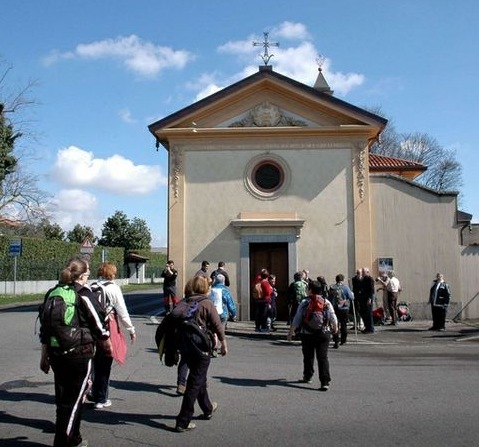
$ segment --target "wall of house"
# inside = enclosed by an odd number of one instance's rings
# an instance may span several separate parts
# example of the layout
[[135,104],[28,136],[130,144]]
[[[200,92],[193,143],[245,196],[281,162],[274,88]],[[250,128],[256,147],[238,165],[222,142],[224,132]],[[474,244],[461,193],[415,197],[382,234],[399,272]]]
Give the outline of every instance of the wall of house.
[[441,195],[406,181],[389,176],[374,176],[370,178],[373,215],[373,230],[375,271],[377,275],[377,259],[381,257],[393,258],[395,272],[401,283],[403,290],[400,299],[408,301],[414,316],[419,319],[430,318],[430,311],[428,301],[430,288],[437,272],[442,272],[452,291],[452,300],[447,316],[455,315],[461,308],[465,298],[461,272],[461,261],[459,241],[459,230],[455,222],[456,202],[456,194]]
[[461,283],[463,284],[462,295],[463,307],[453,315],[450,315],[452,319],[460,310],[459,318],[466,319],[479,319],[479,313],[479,246],[475,245],[461,246]]

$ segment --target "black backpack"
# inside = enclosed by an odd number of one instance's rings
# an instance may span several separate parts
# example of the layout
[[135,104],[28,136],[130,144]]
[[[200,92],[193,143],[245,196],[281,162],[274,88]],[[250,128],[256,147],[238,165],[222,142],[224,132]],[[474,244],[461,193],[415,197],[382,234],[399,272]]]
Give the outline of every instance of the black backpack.
[[39,308],[39,318],[41,326],[41,339],[51,348],[55,349],[58,353],[65,354],[76,352],[80,348],[85,345],[93,342],[90,332],[85,330],[81,327],[78,313],[79,297],[73,285],[61,285],[59,284],[47,292],[43,303]]
[[183,356],[198,358],[211,356],[214,348],[214,334],[208,329],[199,325],[197,318],[199,303],[208,297],[202,297],[198,299],[184,299],[179,302],[171,312],[162,321],[158,327],[155,336],[156,343],[161,361],[164,356],[164,362],[166,366],[175,366],[178,362],[178,351]]

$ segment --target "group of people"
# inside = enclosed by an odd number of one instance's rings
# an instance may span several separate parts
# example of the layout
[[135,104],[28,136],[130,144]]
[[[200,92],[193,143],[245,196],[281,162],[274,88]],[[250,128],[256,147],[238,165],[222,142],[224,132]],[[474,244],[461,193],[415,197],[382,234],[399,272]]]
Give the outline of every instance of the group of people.
[[[88,262],[80,257],[69,261],[61,273],[58,287],[72,287],[77,295],[75,309],[78,327],[82,334],[78,343],[66,351],[54,344],[50,333],[40,328],[41,353],[40,368],[46,373],[53,369],[55,385],[56,419],[54,446],[87,446],[80,433],[82,405],[87,396],[98,410],[112,405],[107,395],[113,356],[109,326],[96,297],[88,284],[90,269]],[[352,280],[352,291],[344,281],[344,275],[336,274],[335,283],[329,286],[321,275],[315,281],[310,279],[307,271],[297,272],[289,288],[290,326],[288,341],[298,335],[301,341],[303,358],[303,383],[311,383],[315,371],[314,362],[316,356],[321,391],[328,391],[331,380],[328,356],[329,342],[333,339],[335,348],[347,342],[347,324],[353,299],[365,326],[364,333],[374,333],[372,314],[375,282],[367,268],[358,269]],[[236,308],[228,288],[230,278],[224,269],[224,262],[220,262],[217,269],[208,276],[209,262],[203,261],[201,268],[194,277],[187,282],[184,292],[185,298],[198,301],[197,319],[199,324],[210,329],[217,337],[219,354],[226,355],[228,350],[225,335],[225,325],[229,316],[236,317]],[[203,419],[210,420],[219,405],[209,399],[207,385],[207,374],[211,359],[211,355],[197,356],[187,352],[180,352],[181,360],[178,370],[178,390],[183,396],[180,412],[176,418],[176,432],[182,432],[196,428],[192,421],[196,400],[201,409]],[[99,281],[107,292],[109,304],[108,315],[118,319],[128,332],[132,343],[136,340],[135,329],[129,316],[121,290],[114,282],[117,272],[116,265],[104,262],[98,271]],[[274,276],[264,268],[255,280],[255,286],[259,284],[255,324],[257,330],[270,329],[275,320],[277,293]],[[430,290],[429,300],[434,324],[429,330],[444,330],[446,313],[451,298],[450,287],[439,272]],[[395,307],[401,287],[398,280],[392,272],[377,279],[388,292],[387,302],[392,324],[396,324]],[[168,313],[177,304],[176,281],[178,273],[170,259],[164,270],[165,305],[171,306]],[[45,302],[53,291],[46,293]]]
[[87,446],[87,441],[83,440],[80,431],[82,408],[86,398],[93,402],[94,408],[99,409],[111,406],[111,402],[108,398],[109,382],[115,347],[111,336],[109,324],[112,318],[117,319],[128,332],[132,343],[136,340],[135,328],[132,323],[120,288],[114,281],[118,268],[112,263],[103,263],[98,270],[99,284],[104,287],[107,298],[107,307],[103,308],[98,298],[87,283],[90,276],[90,265],[85,259],[72,258],[61,272],[59,284],[46,293],[44,305],[51,299],[56,299],[69,288],[75,291],[73,303],[65,301],[60,304],[64,312],[64,318],[69,320],[72,329],[67,332],[82,334],[76,337],[72,336],[71,346],[67,349],[59,342],[60,332],[54,321],[43,321],[40,330],[40,340],[42,345],[40,367],[45,374],[52,369],[54,374],[56,411],[56,417],[54,447]]
[[276,287],[276,277],[274,274],[270,274],[267,269],[262,269],[253,282],[253,294],[255,298],[255,328],[256,332],[268,332],[276,330],[275,323],[277,316],[277,299],[278,295]]

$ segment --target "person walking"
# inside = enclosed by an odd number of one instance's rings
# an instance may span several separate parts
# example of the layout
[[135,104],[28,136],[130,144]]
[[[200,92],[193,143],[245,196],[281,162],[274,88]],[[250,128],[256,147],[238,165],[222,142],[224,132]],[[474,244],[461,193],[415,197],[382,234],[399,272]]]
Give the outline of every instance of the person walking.
[[[107,308],[105,309],[108,321],[114,319],[122,325],[128,332],[132,345],[136,340],[136,334],[134,325],[132,323],[121,289],[117,284],[113,282],[117,274],[117,268],[115,264],[110,262],[104,262],[98,270],[99,285],[103,287],[107,301]],[[109,384],[113,358],[109,353],[104,351],[100,346],[96,350],[93,362],[93,382],[90,394],[88,399],[94,403],[94,409],[102,409],[111,406],[111,401],[108,397],[109,393]],[[112,339],[112,345],[115,346],[114,339],[114,333],[111,331],[110,335]],[[121,330],[118,324],[115,324],[115,330]]]
[[[54,374],[56,413],[55,433],[53,447],[87,446],[88,442],[82,439],[80,431],[82,408],[88,389],[91,372],[92,360],[95,350],[95,341],[99,342],[105,352],[111,354],[111,344],[108,331],[103,324],[99,316],[99,309],[95,305],[95,300],[90,289],[86,284],[90,273],[89,265],[85,260],[78,258],[73,258],[66,265],[60,275],[59,286],[72,287],[76,290],[75,304],[71,307],[74,315],[71,321],[76,325],[75,332],[81,333],[73,347],[66,351],[57,346],[47,328],[45,322],[40,329],[40,340],[42,345],[40,365],[40,369],[47,375],[51,367]],[[45,304],[49,296],[56,291],[51,289],[45,297]]]
[[[328,351],[331,334],[335,334],[338,330],[337,319],[332,305],[329,300],[321,296],[322,288],[321,284],[314,280],[310,285],[308,298],[302,301],[293,320],[287,338],[290,342],[298,328],[302,345],[303,363],[303,383],[311,383],[314,373],[314,361],[316,356],[318,367],[318,374],[321,385],[320,390],[325,392],[329,389],[331,378]],[[315,326],[311,325],[313,320],[319,323]]]
[[[211,402],[209,396],[207,386],[207,374],[211,359],[210,354],[195,355],[190,350],[183,352],[179,352],[187,364],[189,371],[185,393],[183,396],[181,408],[176,420],[176,424],[175,428],[176,432],[184,432],[196,428],[196,424],[191,422],[194,414],[194,408],[196,400],[203,413],[202,418],[208,420],[212,417],[218,406],[216,402]],[[227,345],[225,337],[224,329],[217,311],[212,301],[208,299],[208,293],[210,288],[208,278],[201,276],[197,276],[192,279],[191,288],[193,294],[189,299],[198,301],[198,310],[196,319],[199,325],[208,328],[217,335],[220,345],[220,355],[227,355]]]
[[[221,297],[222,304],[221,308],[221,312],[218,311],[222,323],[225,329],[229,318],[236,319],[237,314],[236,305],[229,289],[225,284],[226,278],[221,274],[216,274],[211,290],[212,292],[217,291]],[[219,305],[218,307],[215,302],[215,306],[219,311]]]
[[444,281],[444,277],[442,273],[437,273],[436,277],[430,290],[429,302],[431,306],[433,325],[428,330],[443,331],[445,330],[445,323],[447,310],[451,297],[450,286]]
[[344,284],[344,274],[338,274],[335,278],[336,283],[329,287],[329,298],[334,308],[339,324],[339,331],[333,335],[334,347],[336,349],[347,342],[347,325],[349,317],[349,312],[354,296],[351,290],[347,284]]
[[308,287],[305,281],[303,281],[303,272],[295,272],[293,278],[293,282],[291,282],[288,288],[288,307],[289,313],[288,324],[292,324],[291,323],[302,300],[306,298],[308,291]]

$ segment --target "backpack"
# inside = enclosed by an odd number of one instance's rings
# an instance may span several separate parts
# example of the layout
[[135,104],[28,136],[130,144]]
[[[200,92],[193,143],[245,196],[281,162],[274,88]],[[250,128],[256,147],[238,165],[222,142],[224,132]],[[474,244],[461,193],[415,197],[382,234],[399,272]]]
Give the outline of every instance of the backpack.
[[319,295],[314,295],[316,296],[311,297],[304,314],[303,323],[306,329],[310,332],[319,332],[323,333],[328,331],[329,323],[331,319],[331,312],[329,305],[323,297]]
[[220,316],[223,314],[223,291],[221,288],[217,287],[211,287],[210,292],[209,299],[213,302],[217,311]]
[[292,301],[297,303],[298,304],[305,298],[307,294],[306,291],[306,286],[304,282],[300,281],[294,281],[292,285]]
[[252,292],[253,298],[258,300],[263,298],[263,293],[261,285],[261,281],[257,283],[256,283],[253,288],[253,294]]
[[95,282],[90,285],[95,300],[99,303],[99,307],[98,311],[101,321],[104,322],[106,329],[109,329],[109,316],[112,311],[114,311],[114,308],[111,304],[110,300],[106,291],[106,286],[113,283],[112,281],[102,282],[104,283]]
[[80,325],[78,310],[79,298],[74,286],[68,285],[58,285],[51,289],[47,292],[43,303],[39,308],[39,318],[41,326],[42,341],[46,342],[48,346],[57,350],[64,354],[72,353],[83,345],[93,342],[92,338],[88,331],[83,331]]
[[329,299],[332,304],[335,308],[340,306],[339,305],[340,301],[343,301],[342,292],[342,287],[337,284],[333,284],[329,289]]
[[155,341],[159,352],[160,360],[164,359],[165,366],[175,366],[178,362],[178,350],[182,356],[199,357],[211,356],[215,345],[214,336],[212,332],[198,324],[197,317],[199,303],[208,297],[203,297],[195,300],[184,299],[178,303],[168,315],[163,320],[157,329],[155,336]]

